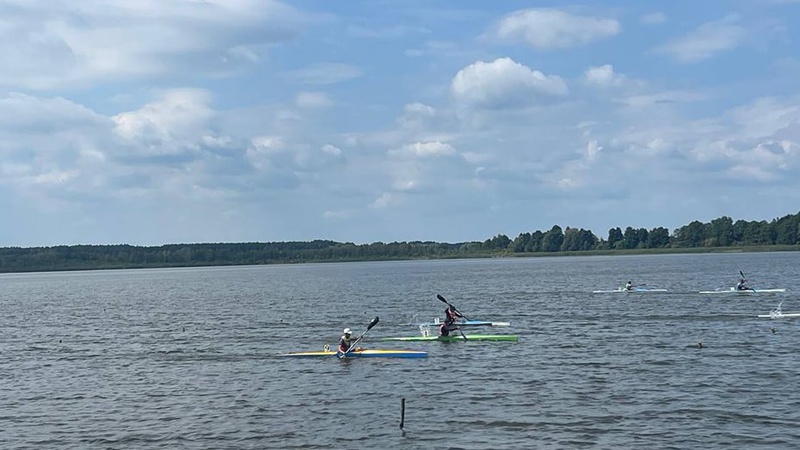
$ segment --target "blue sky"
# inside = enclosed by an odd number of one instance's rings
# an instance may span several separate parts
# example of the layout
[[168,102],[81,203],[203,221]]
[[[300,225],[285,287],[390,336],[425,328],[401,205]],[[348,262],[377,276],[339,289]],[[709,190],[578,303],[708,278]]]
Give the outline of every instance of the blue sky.
[[359,243],[423,240],[458,242],[567,226],[588,229],[605,238],[610,227],[677,227],[726,215],[734,219],[765,220],[799,212],[800,197],[800,0],[758,0],[542,2],[405,0],[401,1],[128,0],[0,0],[0,246],[126,243],[136,245],[197,242],[277,241],[327,239]]

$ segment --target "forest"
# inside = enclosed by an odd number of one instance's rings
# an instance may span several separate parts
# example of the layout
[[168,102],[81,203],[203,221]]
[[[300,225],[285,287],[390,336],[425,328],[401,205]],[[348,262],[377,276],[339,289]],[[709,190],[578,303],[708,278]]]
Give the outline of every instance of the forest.
[[168,244],[159,246],[105,245],[81,245],[38,247],[0,247],[0,273],[75,270],[172,267],[275,264],[326,262],[493,257],[552,255],[598,254],[699,251],[763,250],[776,247],[782,250],[800,250],[800,212],[768,221],[734,221],[726,215],[706,223],[694,221],[671,232],[662,226],[651,229],[627,227],[623,230],[618,227],[609,229],[606,236],[598,237],[592,231],[555,225],[547,231],[523,232],[513,239],[501,233],[482,242],[443,243],[424,241],[358,244],[325,240],[278,242]]

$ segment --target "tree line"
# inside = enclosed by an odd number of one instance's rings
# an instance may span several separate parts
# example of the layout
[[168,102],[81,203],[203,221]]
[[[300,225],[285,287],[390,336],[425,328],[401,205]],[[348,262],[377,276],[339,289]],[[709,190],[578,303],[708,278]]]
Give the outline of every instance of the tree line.
[[800,213],[767,221],[733,221],[730,217],[724,216],[705,223],[694,221],[671,232],[662,226],[651,229],[626,227],[624,231],[618,227],[609,229],[607,236],[600,238],[588,230],[554,225],[549,231],[522,232],[513,240],[501,233],[482,242],[443,243],[424,241],[359,244],[337,242],[328,240],[277,242],[172,244],[159,246],[105,245],[79,245],[23,248],[19,247],[0,248],[0,272],[25,272],[70,270],[272,264],[318,262],[457,258],[537,254],[547,254],[644,249],[674,249],[782,246],[800,246]]

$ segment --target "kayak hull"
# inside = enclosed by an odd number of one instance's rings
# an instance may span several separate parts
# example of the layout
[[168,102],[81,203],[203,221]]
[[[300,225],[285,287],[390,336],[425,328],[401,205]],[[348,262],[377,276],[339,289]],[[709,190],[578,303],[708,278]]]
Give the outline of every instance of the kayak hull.
[[[427,352],[411,350],[394,350],[388,349],[384,350],[378,349],[368,349],[360,351],[352,351],[346,354],[344,358],[420,358],[427,357]],[[337,357],[338,352],[329,350],[327,351],[297,352],[293,352],[281,355],[285,357],[299,357],[303,358],[322,357]]]
[[758,315],[757,317],[762,318],[780,319],[781,318],[793,318],[800,317],[800,312],[789,312],[785,313],[774,313]]
[[622,288],[618,288],[613,290],[596,290],[592,293],[662,293],[669,291],[666,289],[658,289],[638,288],[634,288],[629,290]]
[[782,301],[777,307],[768,314],[757,315],[760,318],[768,318],[772,319],[789,318],[800,317],[800,312],[782,312]]
[[745,295],[763,293],[782,293],[786,291],[786,289],[754,289],[738,290],[732,287],[726,290],[720,289],[709,291],[700,291],[699,294],[730,294]]
[[381,338],[382,341],[433,341],[448,342],[471,341],[511,341],[516,342],[520,338],[516,335],[484,335],[478,334],[466,335],[466,338],[459,334],[452,334],[448,336],[418,336]]
[[[498,327],[509,327],[511,322],[482,321],[484,320],[467,320],[454,323],[456,326],[464,328],[475,327],[487,326]],[[436,327],[442,324],[442,323],[439,319],[435,319],[433,323],[422,324],[427,326]]]

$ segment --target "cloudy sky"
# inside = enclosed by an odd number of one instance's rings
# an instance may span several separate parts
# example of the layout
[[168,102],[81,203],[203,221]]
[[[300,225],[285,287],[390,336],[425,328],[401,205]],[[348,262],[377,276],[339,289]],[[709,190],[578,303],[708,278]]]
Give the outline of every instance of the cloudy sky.
[[327,239],[360,243],[423,240],[458,242],[567,226],[588,229],[605,238],[610,227],[674,227],[727,215],[734,219],[767,220],[800,211],[800,0],[678,0],[669,2],[599,1],[569,4],[562,1],[322,0],[279,1],[265,0],[0,0],[0,246],[270,241]]

